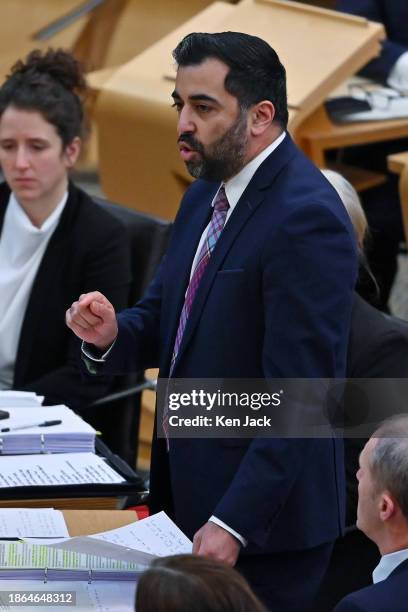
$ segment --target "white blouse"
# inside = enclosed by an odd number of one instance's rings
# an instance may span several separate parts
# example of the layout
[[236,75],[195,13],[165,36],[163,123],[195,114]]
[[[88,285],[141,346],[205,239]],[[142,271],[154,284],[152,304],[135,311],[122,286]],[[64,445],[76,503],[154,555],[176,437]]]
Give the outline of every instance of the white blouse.
[[8,389],[12,386],[14,375],[14,369],[21,329],[33,283],[49,241],[57,226],[68,197],[67,191],[57,207],[45,221],[40,228],[35,227],[13,194],[11,193],[4,219],[0,240],[0,389]]

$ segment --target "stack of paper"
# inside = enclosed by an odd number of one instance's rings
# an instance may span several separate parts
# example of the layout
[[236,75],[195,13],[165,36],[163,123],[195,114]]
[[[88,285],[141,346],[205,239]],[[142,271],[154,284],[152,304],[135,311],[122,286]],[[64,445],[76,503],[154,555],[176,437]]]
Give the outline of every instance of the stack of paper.
[[0,580],[5,579],[18,580],[22,579],[31,580],[85,580],[90,581],[94,579],[113,580],[135,580],[140,573],[146,568],[146,564],[141,564],[137,562],[125,561],[94,555],[90,553],[79,553],[55,548],[51,546],[33,544],[24,542],[4,541],[0,543]]
[[67,453],[54,455],[32,455],[4,456],[0,458],[0,488],[10,488],[30,486],[59,486],[89,484],[115,484],[125,482],[124,477],[117,472],[101,457],[92,453]]
[[40,406],[44,400],[44,396],[40,396],[33,392],[32,392],[2,390],[0,392],[0,408],[8,408],[16,406],[33,407]]
[[64,406],[11,407],[6,405],[9,418],[0,420],[0,454],[62,453],[81,452],[95,452],[95,438],[96,432],[94,428],[84,421],[70,409]]
[[145,519],[117,529],[92,536],[65,538],[50,545],[32,543],[32,540],[23,542],[0,542],[0,579],[51,580],[86,580],[90,582],[96,580],[134,581],[155,557],[183,553],[191,553],[192,543],[165,514],[162,512]]

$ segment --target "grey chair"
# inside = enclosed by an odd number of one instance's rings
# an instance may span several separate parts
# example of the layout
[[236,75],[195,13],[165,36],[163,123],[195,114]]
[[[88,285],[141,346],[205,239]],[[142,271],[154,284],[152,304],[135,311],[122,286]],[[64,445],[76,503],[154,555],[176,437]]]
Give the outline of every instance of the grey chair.
[[[135,465],[137,454],[141,404],[141,392],[146,389],[155,389],[155,381],[145,380],[143,372],[136,372],[128,375],[114,378],[109,395],[96,400],[83,411],[83,415],[97,430],[101,431],[103,440],[111,450],[125,460],[131,466]],[[129,299],[129,306],[135,303],[140,299],[155,273],[167,247],[172,227],[171,222],[136,211],[100,198],[93,198],[100,206],[122,222],[130,236],[132,281]]]

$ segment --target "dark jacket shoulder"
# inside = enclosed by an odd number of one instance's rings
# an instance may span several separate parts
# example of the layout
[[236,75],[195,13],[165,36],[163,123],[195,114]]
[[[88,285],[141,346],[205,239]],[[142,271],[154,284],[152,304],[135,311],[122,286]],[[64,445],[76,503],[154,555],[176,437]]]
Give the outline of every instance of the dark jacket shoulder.
[[355,592],[347,596],[335,607],[334,612],[406,612],[407,608],[408,592],[408,560],[406,560],[395,569],[387,579]]
[[370,378],[374,377],[385,378],[391,378],[408,377],[408,322],[393,316],[388,315],[375,308],[355,293],[352,313],[352,317],[348,351],[348,359],[347,376],[355,378]]

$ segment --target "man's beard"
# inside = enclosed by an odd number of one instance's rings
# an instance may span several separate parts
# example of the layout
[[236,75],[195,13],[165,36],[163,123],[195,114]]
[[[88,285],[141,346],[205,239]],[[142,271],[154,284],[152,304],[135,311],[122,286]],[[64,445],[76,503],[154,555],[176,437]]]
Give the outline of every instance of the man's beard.
[[237,174],[244,166],[247,147],[247,136],[246,132],[247,124],[247,116],[245,112],[241,111],[237,120],[218,140],[204,148],[201,142],[196,139],[190,133],[184,133],[180,135],[178,142],[184,142],[193,150],[199,154],[198,159],[193,159],[185,162],[189,173],[195,178],[199,178],[211,181],[216,181],[227,180]]

